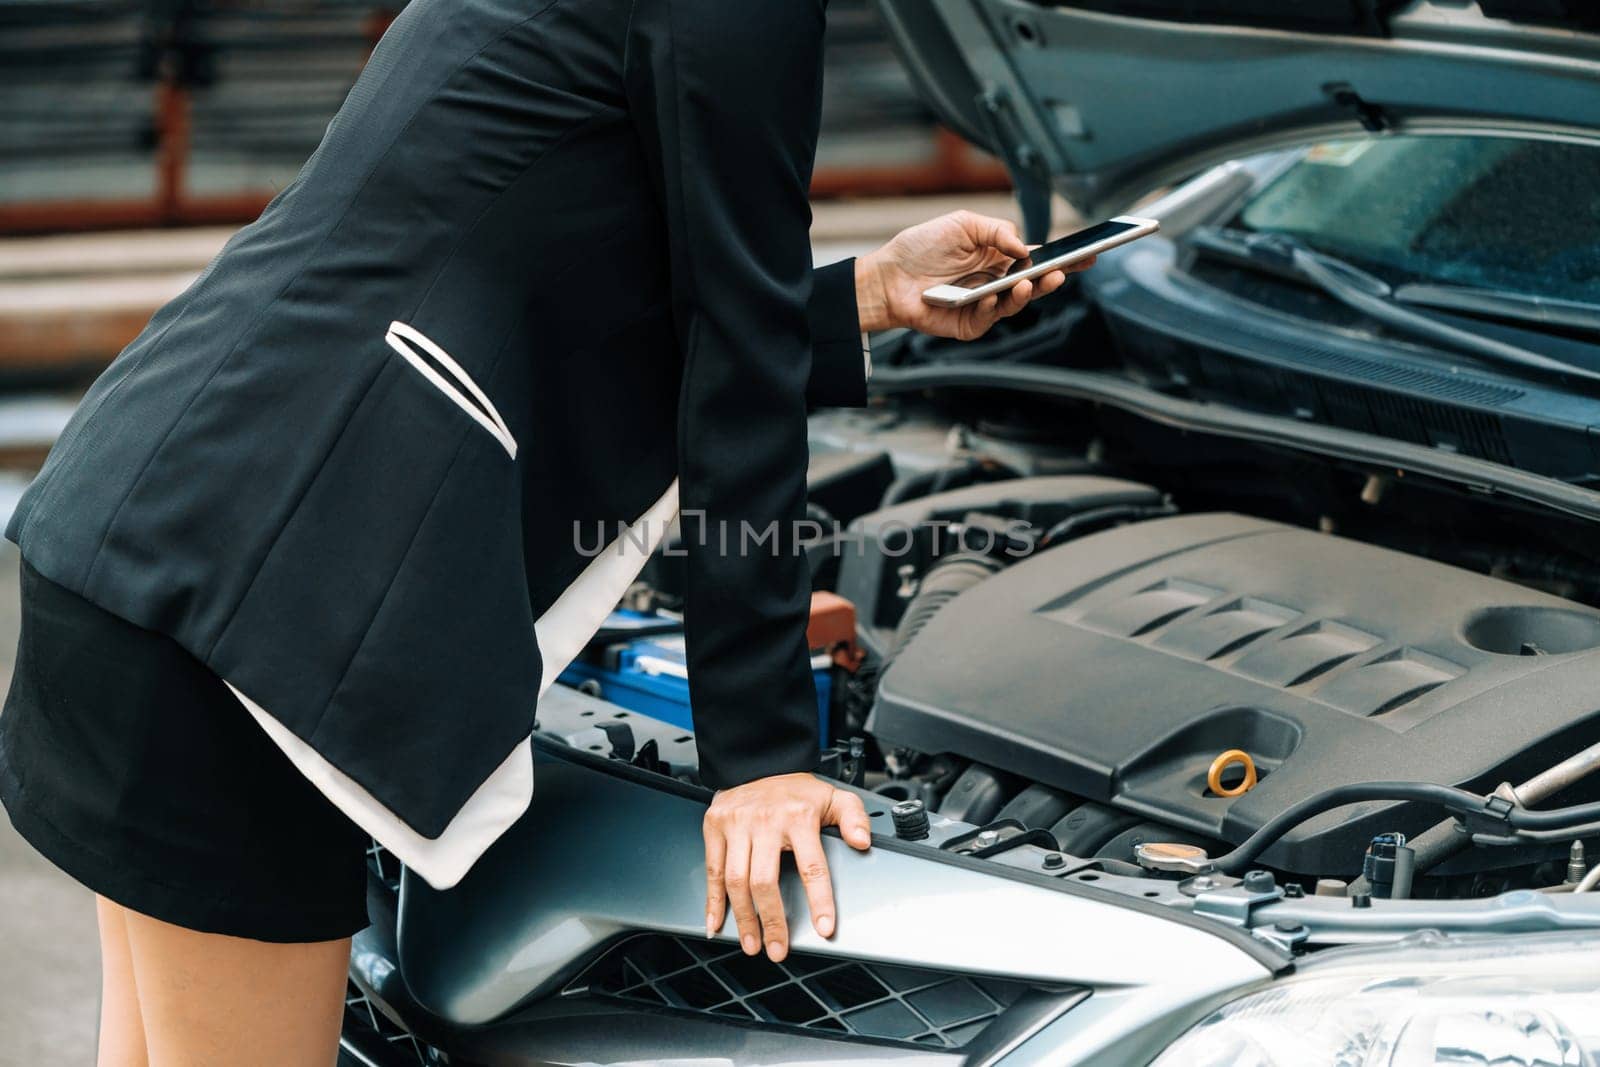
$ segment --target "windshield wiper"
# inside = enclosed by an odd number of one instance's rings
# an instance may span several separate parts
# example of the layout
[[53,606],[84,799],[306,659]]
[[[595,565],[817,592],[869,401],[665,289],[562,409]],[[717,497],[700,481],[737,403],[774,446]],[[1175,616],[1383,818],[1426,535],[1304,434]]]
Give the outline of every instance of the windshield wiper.
[[1517,291],[1443,283],[1411,283],[1395,287],[1392,296],[1396,302],[1516,323],[1570,331],[1580,331],[1600,335],[1600,304],[1537,296]]
[[1276,233],[1258,233],[1219,227],[1200,227],[1190,233],[1191,244],[1234,260],[1249,263],[1311,284],[1336,300],[1389,327],[1500,365],[1599,382],[1600,373],[1448,324],[1397,303],[1396,293],[1385,281],[1338,258],[1311,249],[1294,237]]

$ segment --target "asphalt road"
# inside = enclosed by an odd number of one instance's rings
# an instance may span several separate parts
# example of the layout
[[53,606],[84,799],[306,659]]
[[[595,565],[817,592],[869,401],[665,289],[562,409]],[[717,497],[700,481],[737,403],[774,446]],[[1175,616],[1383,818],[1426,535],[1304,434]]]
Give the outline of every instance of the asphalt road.
[[[98,954],[92,894],[42,860],[14,833],[8,819],[0,818],[0,1067],[31,1067],[87,1065],[93,1063],[98,1004]],[[19,625],[18,553],[10,542],[0,542],[0,682],[9,689]]]

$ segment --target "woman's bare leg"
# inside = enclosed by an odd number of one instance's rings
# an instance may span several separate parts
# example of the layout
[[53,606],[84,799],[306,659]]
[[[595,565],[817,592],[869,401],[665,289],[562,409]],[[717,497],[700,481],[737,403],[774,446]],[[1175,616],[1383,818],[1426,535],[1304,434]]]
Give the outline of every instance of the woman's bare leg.
[[350,939],[303,944],[278,944],[192,931],[132,912],[124,913],[148,1051],[152,1067],[282,1067],[287,1064],[330,1067],[336,1062],[350,947]]
[[125,920],[126,910],[103,897],[96,896],[96,906],[100,940],[102,980],[97,1067],[148,1067],[148,1058]]

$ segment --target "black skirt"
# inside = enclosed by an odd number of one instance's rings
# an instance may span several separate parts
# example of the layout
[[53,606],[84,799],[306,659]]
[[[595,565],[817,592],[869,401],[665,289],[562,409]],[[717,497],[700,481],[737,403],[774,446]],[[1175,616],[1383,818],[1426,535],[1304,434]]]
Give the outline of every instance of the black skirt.
[[134,911],[186,928],[271,942],[309,942],[343,938],[366,926],[365,835],[302,776],[217,677],[166,636],[134,626],[40,576],[24,562],[22,576],[22,625],[15,674],[0,720],[0,799],[20,835],[60,869],[96,893]]

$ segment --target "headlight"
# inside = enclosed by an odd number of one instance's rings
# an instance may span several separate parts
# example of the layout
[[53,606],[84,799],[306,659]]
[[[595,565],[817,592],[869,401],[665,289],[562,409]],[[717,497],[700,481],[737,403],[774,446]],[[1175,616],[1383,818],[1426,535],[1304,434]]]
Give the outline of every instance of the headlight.
[[1200,1022],[1161,1055],[1153,1067],[1490,1067],[1595,1067],[1600,1053],[1600,938],[1590,934],[1525,936],[1472,942],[1425,932],[1394,945],[1330,952],[1303,965],[1299,973],[1228,1004]]

